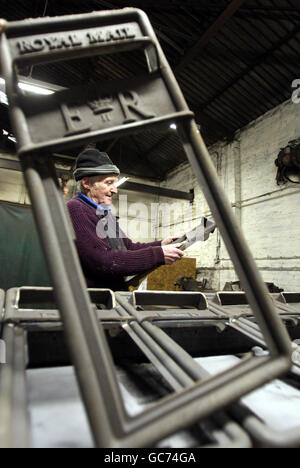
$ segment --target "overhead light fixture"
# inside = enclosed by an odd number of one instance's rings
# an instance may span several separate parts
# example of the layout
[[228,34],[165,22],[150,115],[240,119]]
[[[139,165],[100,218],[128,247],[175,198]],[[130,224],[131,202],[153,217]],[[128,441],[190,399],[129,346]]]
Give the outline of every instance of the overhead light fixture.
[[19,82],[18,85],[19,88],[25,91],[30,92],[36,94],[45,95],[49,95],[55,93],[52,90],[35,85],[32,85],[27,83]]
[[173,124],[170,124],[170,129],[175,130],[177,130],[177,125],[175,123],[171,123]]
[[16,138],[12,136],[8,136],[8,139],[15,143],[17,143],[17,142]]
[[7,137],[7,138],[15,143],[16,143],[16,141],[15,137],[11,136],[5,129],[2,129],[2,131],[3,135]]
[[[44,82],[25,77],[20,77],[20,81],[18,83],[18,87],[24,91],[31,93],[42,95],[50,95],[65,88],[63,87]],[[2,88],[1,93],[5,94],[5,80],[0,76],[0,85]],[[5,100],[1,94],[1,102],[7,103],[7,96]]]
[[128,180],[129,180],[129,177],[124,177],[122,178],[116,182],[115,186],[118,187],[123,184]]
[[0,91],[0,103],[3,104],[8,105],[8,100],[6,94],[2,91]]

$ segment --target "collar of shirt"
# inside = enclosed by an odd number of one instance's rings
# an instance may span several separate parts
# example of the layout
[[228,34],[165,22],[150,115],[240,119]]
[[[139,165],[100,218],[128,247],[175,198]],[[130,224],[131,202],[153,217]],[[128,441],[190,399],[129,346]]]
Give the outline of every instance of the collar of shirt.
[[112,208],[108,205],[104,204],[98,204],[82,193],[81,192],[77,192],[77,194],[80,199],[96,209],[97,214],[103,215],[102,216],[102,217],[107,215],[111,209]]

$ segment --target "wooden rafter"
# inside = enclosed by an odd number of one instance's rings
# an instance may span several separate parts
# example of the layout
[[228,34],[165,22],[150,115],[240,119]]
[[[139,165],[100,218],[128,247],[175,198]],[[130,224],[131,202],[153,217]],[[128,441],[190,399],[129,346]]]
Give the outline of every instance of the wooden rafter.
[[221,14],[217,19],[203,35],[197,43],[193,47],[189,49],[185,55],[181,60],[174,70],[175,74],[179,74],[199,53],[209,42],[228,21],[242,5],[246,0],[233,0],[225,10]]

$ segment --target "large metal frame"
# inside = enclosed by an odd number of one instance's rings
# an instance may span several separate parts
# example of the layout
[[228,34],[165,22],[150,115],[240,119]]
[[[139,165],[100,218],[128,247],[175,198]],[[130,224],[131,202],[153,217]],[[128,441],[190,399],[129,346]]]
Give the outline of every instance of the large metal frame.
[[[216,171],[194,120],[162,51],[147,17],[141,10],[129,9],[84,15],[23,21],[9,24],[7,31],[1,38],[1,65],[6,84],[13,130],[18,142],[18,150],[31,199],[58,305],[96,445],[107,447],[147,446],[235,401],[243,395],[290,369],[291,344],[286,331],[274,308],[242,234],[234,218],[230,205],[217,177]],[[74,238],[59,189],[52,161],[49,156],[51,151],[168,124],[175,121],[187,156],[206,198],[247,295],[248,300],[270,352],[269,356],[259,359],[247,359],[226,372],[211,378],[196,382],[157,403],[154,407],[132,419],[127,415],[119,392],[111,355],[104,336],[103,327],[98,325],[89,299],[74,243]],[[16,71],[19,66],[129,50],[139,48],[144,50],[149,74],[132,79],[91,85],[56,93],[35,102],[18,91]],[[142,339],[156,341],[147,323],[146,330],[142,323],[135,332]],[[117,310],[121,315],[127,315],[130,307],[120,294]],[[168,354],[167,344],[160,343]],[[107,101],[108,94],[113,99]]]

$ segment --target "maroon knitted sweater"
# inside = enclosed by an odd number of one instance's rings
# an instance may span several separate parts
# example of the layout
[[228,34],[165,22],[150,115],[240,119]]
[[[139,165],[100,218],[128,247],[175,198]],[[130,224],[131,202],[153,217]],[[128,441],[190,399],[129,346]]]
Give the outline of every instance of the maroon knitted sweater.
[[98,237],[96,230],[99,219],[96,213],[96,209],[80,201],[77,195],[67,203],[67,205],[76,235],[76,245],[88,287],[95,288],[109,288],[113,290],[125,290],[124,276],[128,276],[133,275],[147,271],[154,267],[164,264],[164,256],[160,241],[148,243],[133,243],[128,237],[122,238],[127,250],[116,250],[111,248],[107,239]]

